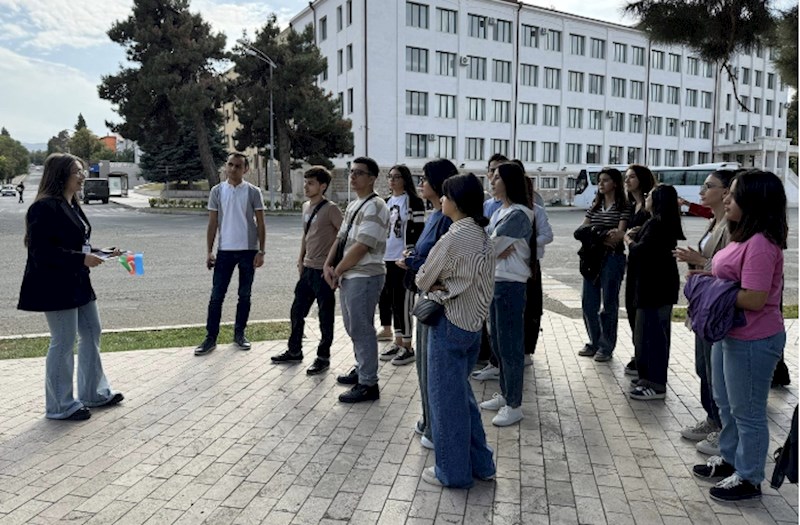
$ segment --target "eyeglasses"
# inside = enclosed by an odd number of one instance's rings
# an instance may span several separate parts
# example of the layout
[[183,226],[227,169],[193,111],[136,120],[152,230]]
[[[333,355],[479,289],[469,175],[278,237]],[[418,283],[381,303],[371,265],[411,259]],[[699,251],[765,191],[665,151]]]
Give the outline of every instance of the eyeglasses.
[[719,188],[723,188],[723,186],[716,185],[712,185],[707,183],[704,183],[701,187],[701,191],[710,190],[710,189]]
[[351,169],[350,172],[350,176],[353,177],[364,176],[369,175],[371,174],[367,171],[358,169]]
[[88,173],[86,170],[78,170],[73,172],[72,171],[71,175],[75,175],[85,177],[83,178],[87,177]]
[[387,178],[389,180],[400,180],[403,178],[402,175],[388,175]]

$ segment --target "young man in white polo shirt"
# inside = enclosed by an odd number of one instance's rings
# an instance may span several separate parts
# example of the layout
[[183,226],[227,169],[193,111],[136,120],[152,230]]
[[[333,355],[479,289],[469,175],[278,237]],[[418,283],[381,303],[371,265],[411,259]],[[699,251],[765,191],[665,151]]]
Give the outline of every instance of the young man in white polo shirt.
[[[207,230],[207,254],[206,265],[209,270],[214,269],[212,290],[208,310],[205,340],[195,350],[195,355],[204,355],[214,351],[219,331],[223,302],[235,268],[239,268],[238,300],[234,328],[234,342],[242,350],[250,350],[251,344],[244,335],[251,306],[251,289],[256,269],[264,264],[265,231],[263,199],[259,188],[243,180],[243,176],[249,169],[248,159],[242,153],[232,153],[228,158],[225,166],[226,180],[212,188],[208,201],[209,219]],[[212,249],[219,231],[218,251],[215,257]]]

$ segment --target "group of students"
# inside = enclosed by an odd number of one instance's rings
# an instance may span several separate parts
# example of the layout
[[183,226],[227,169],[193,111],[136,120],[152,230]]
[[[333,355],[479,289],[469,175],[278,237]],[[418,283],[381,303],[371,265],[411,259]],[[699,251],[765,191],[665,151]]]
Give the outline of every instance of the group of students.
[[618,296],[626,265],[624,246],[628,248],[625,304],[633,336],[634,358],[625,366],[625,373],[634,376],[628,396],[635,400],[663,399],[666,394],[672,306],[677,302],[680,284],[678,261],[689,264],[686,290],[691,326],[695,333],[695,368],[700,381],[700,398],[707,417],[681,431],[683,437],[696,441],[698,450],[712,455],[707,463],[692,468],[697,477],[721,480],[709,490],[712,498],[724,501],[736,501],[760,496],[769,439],[766,410],[768,394],[786,339],[782,315],[783,257],[787,237],[786,196],[780,179],[772,173],[757,170],[715,171],[709,174],[700,191],[701,204],[712,211],[710,222],[696,249],[676,245],[685,238],[681,227],[680,201],[673,186],[657,184],[649,168],[634,164],[627,169],[624,182],[618,169],[605,168],[598,174],[598,194],[575,238],[581,240],[581,271],[584,277],[582,308],[589,341],[578,354],[602,362],[611,360],[617,340]]

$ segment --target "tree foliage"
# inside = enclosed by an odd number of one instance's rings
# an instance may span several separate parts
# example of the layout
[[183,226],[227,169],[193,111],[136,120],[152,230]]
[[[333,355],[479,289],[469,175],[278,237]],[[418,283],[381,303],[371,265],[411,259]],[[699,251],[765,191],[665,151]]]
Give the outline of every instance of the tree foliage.
[[[160,182],[194,181],[206,178],[197,151],[196,135],[192,131],[192,123],[179,123],[179,133],[173,134],[166,133],[157,139],[161,146],[156,149],[143,152],[139,164],[142,171],[142,177],[149,181]],[[211,127],[212,133],[210,144],[215,163],[222,164],[227,156],[224,144],[224,136],[220,130],[220,126],[216,125]]]
[[769,41],[769,43],[775,47],[776,55],[773,62],[785,83],[797,90],[798,88],[798,6],[795,6],[782,14]]
[[70,135],[68,130],[61,130],[57,135],[50,138],[47,143],[48,147],[47,151],[47,155],[54,153],[64,153],[68,151],[69,147]]
[[82,113],[79,113],[76,124],[74,128],[76,132],[87,128],[87,125]]
[[12,138],[9,132],[3,128],[5,133],[0,132],[0,172],[0,180],[9,181],[14,177],[26,173],[29,162],[29,152],[20,142]]
[[270,66],[255,56],[244,55],[242,46],[234,49],[241,52],[234,56],[235,70],[238,76],[231,84],[235,111],[242,127],[233,135],[237,149],[242,150],[252,146],[266,151],[270,140],[269,127],[269,109],[270,87],[272,87],[274,114],[275,156],[280,160],[282,201],[284,206],[290,205],[292,198],[290,171],[293,161],[302,160],[320,161],[336,155],[353,152],[353,139],[350,121],[342,119],[339,103],[314,83],[327,66],[314,42],[313,26],[308,25],[301,34],[291,28],[282,34],[277,24],[276,17],[272,14],[264,26],[257,31],[251,46],[273,60],[277,66],[270,77]]
[[767,40],[775,25],[775,19],[770,8],[770,0],[642,0],[628,3],[623,10],[638,19],[638,28],[646,32],[653,42],[658,43],[684,45],[692,49],[700,57],[718,65],[720,71],[725,70],[733,86],[734,93],[744,111],[750,111],[739,99],[734,74],[730,62],[733,55],[746,51]]
[[[116,22],[108,32],[109,39],[125,48],[127,59],[131,66],[121,68],[117,74],[103,77],[99,90],[100,97],[114,103],[124,122],[106,124],[127,138],[137,141],[143,151],[156,156],[164,146],[164,138],[171,138],[169,145],[175,142],[171,135],[181,132],[194,134],[194,138],[183,137],[185,144],[195,143],[195,156],[200,158],[204,173],[210,184],[218,183],[218,174],[211,145],[217,113],[216,109],[223,99],[224,86],[213,70],[215,63],[227,57],[224,51],[225,35],[212,32],[209,24],[197,13],[190,13],[188,0],[134,0],[132,13],[127,19]],[[181,123],[191,123],[189,129]]]

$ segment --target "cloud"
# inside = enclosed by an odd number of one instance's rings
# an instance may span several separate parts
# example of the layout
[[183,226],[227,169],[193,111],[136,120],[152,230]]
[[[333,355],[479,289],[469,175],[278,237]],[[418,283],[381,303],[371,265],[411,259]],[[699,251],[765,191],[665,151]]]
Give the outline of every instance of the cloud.
[[0,125],[5,126],[14,138],[23,142],[44,142],[60,130],[71,128],[76,121],[78,113],[82,113],[92,131],[101,136],[106,133],[105,120],[119,120],[109,102],[99,99],[97,92],[97,80],[88,77],[80,71],[65,65],[27,57],[0,47],[0,92],[4,94],[0,99]]
[[281,27],[287,26],[289,21],[296,13],[295,8],[283,7],[276,8],[272,5],[261,2],[246,2],[242,3],[224,2],[213,0],[195,0],[189,9],[193,12],[200,12],[204,19],[212,25],[213,29],[226,34],[228,47],[232,47],[237,39],[241,38],[244,29],[251,39],[256,30],[264,26],[268,18],[272,13],[276,14],[278,22]]

